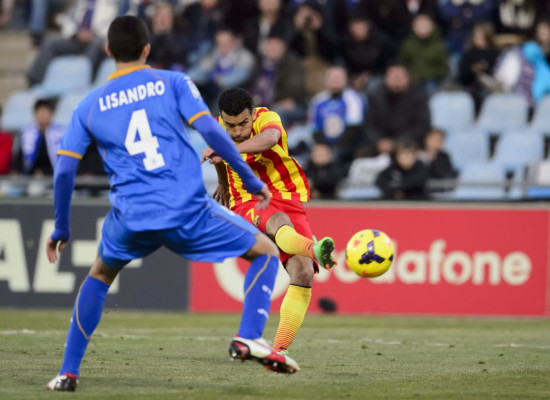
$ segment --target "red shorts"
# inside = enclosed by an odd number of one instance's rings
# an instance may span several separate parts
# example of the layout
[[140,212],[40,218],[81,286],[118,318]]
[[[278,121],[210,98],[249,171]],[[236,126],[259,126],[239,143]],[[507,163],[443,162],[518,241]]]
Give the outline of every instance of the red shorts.
[[[283,212],[287,214],[296,231],[300,234],[308,238],[312,239],[312,234],[308,219],[302,204],[300,201],[292,200],[284,200],[272,198],[267,208],[263,210],[257,210],[255,207],[258,201],[256,198],[236,206],[232,210],[250,222],[263,232],[266,233],[266,223],[271,216],[278,212]],[[280,250],[280,259],[284,266],[287,260],[292,256]],[[316,270],[317,270],[316,262],[314,262]]]

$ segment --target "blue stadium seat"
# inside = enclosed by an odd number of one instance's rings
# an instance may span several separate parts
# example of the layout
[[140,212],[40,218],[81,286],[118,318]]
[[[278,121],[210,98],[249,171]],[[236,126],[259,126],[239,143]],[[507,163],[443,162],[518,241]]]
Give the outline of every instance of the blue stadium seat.
[[34,120],[34,113],[33,109],[36,98],[30,91],[18,91],[10,95],[6,103],[2,116],[1,126],[4,130],[15,132],[20,130],[27,125],[32,123]]
[[31,90],[37,97],[55,96],[59,96],[63,94],[71,92],[84,91],[89,87],[91,81],[92,67],[90,60],[85,56],[78,56],[73,55],[69,56],[62,56],[54,58],[48,66],[46,72],[43,82],[31,88]]
[[521,128],[527,124],[528,114],[528,103],[520,94],[508,94],[496,93],[490,95],[484,100],[478,120],[476,125],[492,133],[498,134],[505,130]]
[[464,167],[460,174],[456,188],[451,197],[458,200],[497,200],[506,199],[506,194],[505,190],[506,182],[506,172],[504,167],[494,162],[487,162],[483,163],[473,163]]
[[550,96],[546,96],[536,105],[534,114],[530,126],[532,128],[540,131],[544,134],[550,134]]
[[390,165],[390,157],[386,155],[379,155],[381,156],[370,158],[357,158],[352,163],[347,177],[340,186],[337,191],[337,198],[345,200],[380,199],[382,195],[380,190],[375,185],[376,178],[380,172]]
[[488,161],[489,157],[489,139],[486,133],[482,131],[470,130],[472,131],[455,132],[448,136],[445,143],[445,147],[451,158],[452,164],[456,169],[461,170],[470,163],[476,163]]
[[55,113],[53,118],[55,122],[59,123],[67,127],[72,115],[73,111],[78,104],[84,97],[86,93],[67,93],[62,96],[59,100],[56,108]]
[[290,151],[298,147],[300,143],[304,143],[307,147],[311,148],[314,144],[313,137],[313,126],[310,124],[304,124],[302,125],[294,125],[289,129],[287,131],[287,144]]
[[114,59],[110,58],[106,58],[108,59],[103,60],[99,66],[96,76],[92,85],[94,88],[99,86],[107,82],[109,76],[116,71]]
[[516,132],[507,134],[501,136],[496,146],[495,153],[493,159],[495,163],[501,165],[509,171],[514,172],[523,169],[528,165],[539,161],[543,159],[544,145],[542,137],[536,134],[525,134]]
[[431,124],[435,127],[446,130],[452,130],[463,129],[473,124],[475,112],[474,101],[469,93],[461,91],[455,92],[440,92],[433,95],[429,101],[429,106],[431,114]]

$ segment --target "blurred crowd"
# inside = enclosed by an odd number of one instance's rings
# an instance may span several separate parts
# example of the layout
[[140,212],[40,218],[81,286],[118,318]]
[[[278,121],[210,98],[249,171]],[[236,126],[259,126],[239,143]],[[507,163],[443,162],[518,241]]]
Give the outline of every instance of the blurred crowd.
[[[290,150],[305,166],[314,198],[334,198],[339,184],[351,173],[350,168],[355,160],[365,160],[376,172],[375,184],[386,199],[427,199],[426,183],[432,179],[456,179],[457,172],[444,148],[446,132],[431,125],[429,98],[436,92],[459,89],[469,92],[474,99],[477,112],[488,93],[513,92],[524,96],[532,110],[550,90],[550,0],[170,0],[2,0],[0,26],[8,26],[16,8],[23,8],[26,27],[36,48],[36,56],[26,74],[30,88],[42,82],[49,64],[56,56],[81,53],[89,57],[95,74],[105,57],[104,42],[108,25],[115,16],[128,13],[146,19],[151,31],[152,49],[148,62],[152,67],[184,71],[195,81],[209,107],[216,113],[218,95],[224,89],[236,86],[245,87],[252,93],[257,106],[264,106],[279,113],[288,133]],[[0,163],[0,173],[52,174],[56,148],[64,128],[51,121],[55,100],[38,100],[35,105],[35,124],[20,132],[11,162]],[[97,175],[98,156],[91,154],[85,172]]]

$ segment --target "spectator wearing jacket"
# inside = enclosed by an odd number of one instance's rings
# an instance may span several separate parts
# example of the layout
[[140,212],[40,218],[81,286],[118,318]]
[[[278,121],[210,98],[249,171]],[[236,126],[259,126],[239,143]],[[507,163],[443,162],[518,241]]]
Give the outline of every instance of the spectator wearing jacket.
[[407,69],[403,64],[394,63],[387,68],[383,84],[379,85],[368,97],[368,104],[369,108],[366,119],[366,138],[364,142],[370,145],[374,153],[385,153],[390,154],[394,151],[396,142],[405,139],[416,143],[417,147],[422,147],[426,135],[431,127],[430,115],[427,96],[422,89],[412,83]]
[[404,141],[398,143],[396,147],[395,156],[389,167],[382,171],[376,179],[376,184],[382,192],[384,199],[391,200],[396,200],[427,199],[426,188],[429,175],[428,169],[423,162],[418,159],[417,150],[417,145],[413,142]]
[[16,152],[14,172],[35,176],[52,175],[57,159],[57,152],[62,138],[65,132],[65,127],[52,121],[54,109],[51,102],[44,100],[36,100],[34,107],[34,114],[35,122],[23,129],[20,134],[19,147]]
[[226,28],[222,28],[216,34],[215,39],[216,47],[210,52],[195,65],[190,68],[188,72],[191,79],[196,83],[200,90],[203,97],[212,110],[217,109],[217,98],[220,92],[228,87],[241,86],[247,84],[251,78],[252,73],[255,66],[255,59],[252,53],[243,46],[239,38],[230,30]]
[[306,104],[305,73],[299,58],[288,48],[285,39],[274,35],[267,38],[258,64],[250,90],[256,104],[260,104],[278,113],[285,127],[290,127],[293,123],[305,120],[306,114]]
[[426,14],[418,14],[413,21],[412,32],[406,37],[399,50],[398,55],[398,60],[408,68],[412,80],[426,89],[428,93],[432,93],[446,77],[449,71],[448,60],[448,55],[444,41],[432,18]]

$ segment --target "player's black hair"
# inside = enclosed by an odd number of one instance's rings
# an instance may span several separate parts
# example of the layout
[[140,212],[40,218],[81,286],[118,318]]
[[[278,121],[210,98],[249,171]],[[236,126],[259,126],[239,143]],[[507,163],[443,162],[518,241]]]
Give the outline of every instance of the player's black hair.
[[33,108],[34,112],[35,112],[40,108],[45,107],[49,109],[49,110],[53,112],[54,110],[54,105],[52,100],[48,99],[39,99],[35,101]]
[[137,61],[140,57],[144,48],[149,42],[149,32],[146,23],[137,17],[126,15],[115,18],[109,26],[108,35],[108,47],[116,61],[123,62],[128,62]]
[[220,113],[223,111],[226,114],[230,116],[236,116],[243,112],[247,108],[251,113],[253,109],[253,100],[251,94],[247,90],[240,88],[231,88],[222,92],[220,96],[218,102]]

